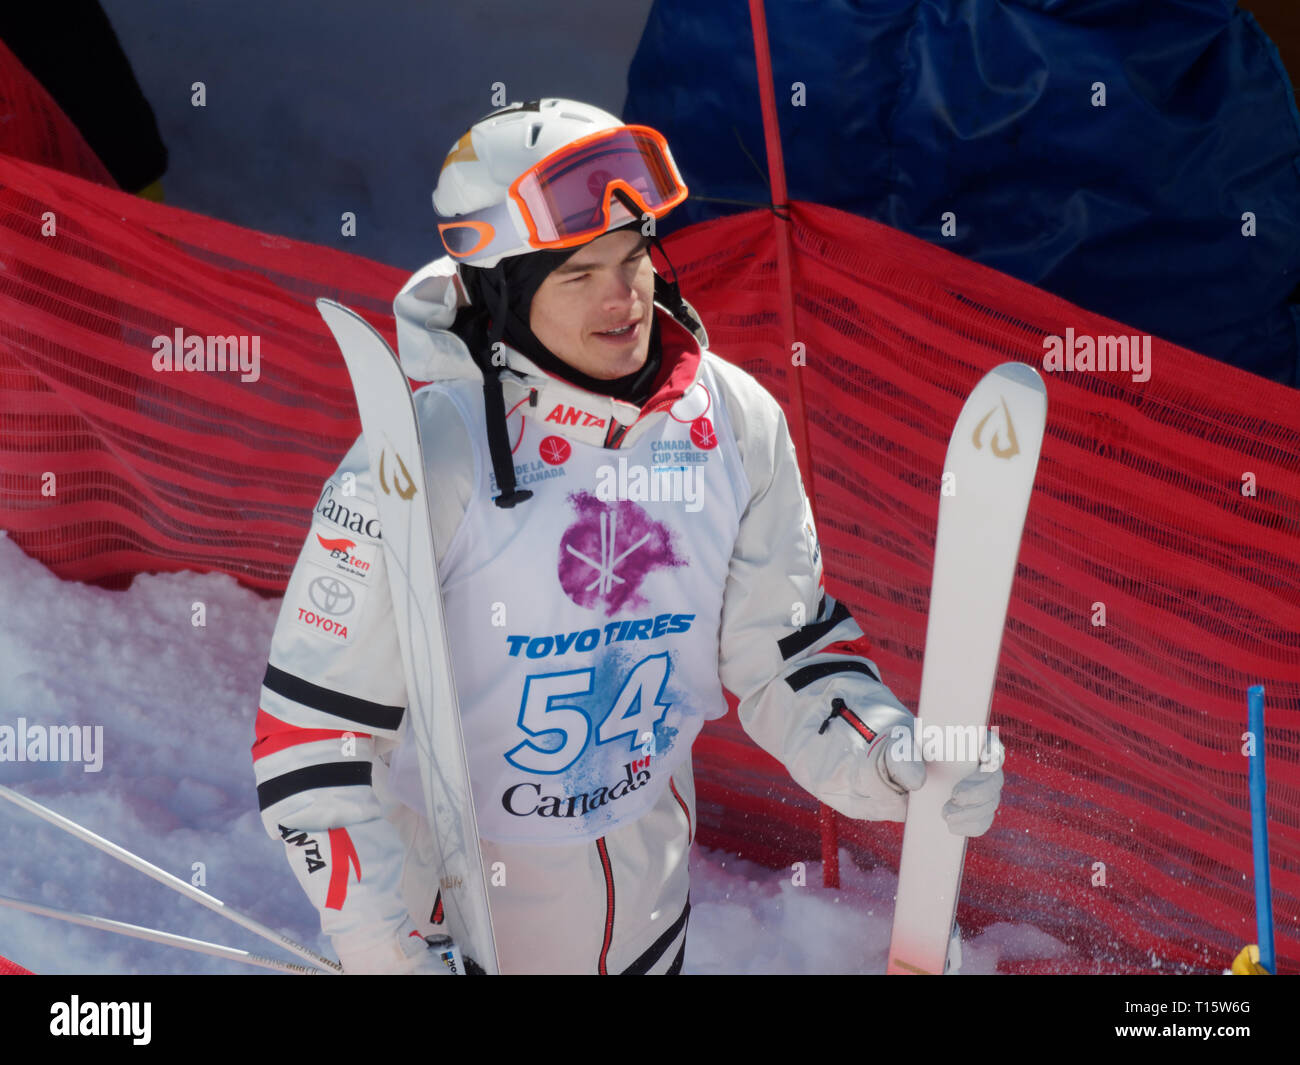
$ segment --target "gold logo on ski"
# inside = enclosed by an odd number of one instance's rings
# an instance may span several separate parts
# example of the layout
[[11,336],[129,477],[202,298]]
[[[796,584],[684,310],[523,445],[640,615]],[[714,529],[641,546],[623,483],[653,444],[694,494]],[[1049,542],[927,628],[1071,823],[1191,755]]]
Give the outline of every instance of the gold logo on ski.
[[393,479],[393,486],[391,490],[388,485],[385,469],[386,448],[381,454],[379,469],[379,477],[382,490],[386,494],[396,494],[405,501],[412,499],[416,492],[414,481],[400,455],[395,453],[395,457],[401,473],[406,479],[405,486],[400,485],[395,475]]
[[[994,429],[990,442],[990,449],[996,458],[1007,459],[1021,453],[1009,410],[1004,398],[1000,397],[1003,412],[1008,443],[1004,446],[1000,446],[998,429]],[[981,449],[983,445],[981,438],[984,427],[997,410],[994,406],[979,422],[976,426],[972,437],[972,441],[976,449]]]

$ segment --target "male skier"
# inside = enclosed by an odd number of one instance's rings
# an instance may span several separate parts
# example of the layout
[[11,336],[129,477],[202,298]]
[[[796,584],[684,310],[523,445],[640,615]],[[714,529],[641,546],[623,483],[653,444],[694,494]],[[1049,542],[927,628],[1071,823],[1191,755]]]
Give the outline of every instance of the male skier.
[[[892,736],[914,720],[883,683],[858,624],[824,589],[820,548],[780,406],[752,377],[710,352],[699,317],[651,264],[652,226],[687,196],[663,136],[582,103],[548,98],[500,109],[476,123],[447,154],[433,197],[446,254],[414,274],[395,299],[400,355],[409,377],[433,382],[416,392],[440,575],[484,865],[500,872],[489,892],[503,973],[676,973],[682,968],[689,911],[687,862],[696,827],[690,747],[705,721],[725,714],[724,687],[736,695],[744,729],[815,796],[850,818],[903,820],[907,793],[925,782],[924,764],[900,759]],[[264,824],[286,853],[348,972],[443,972],[422,936],[439,930],[441,887],[423,809],[418,760],[403,726],[405,687],[364,436],[324,486],[273,637],[253,753]],[[1003,778],[999,772],[977,772],[957,786],[944,812],[954,833],[978,836],[991,824]]]

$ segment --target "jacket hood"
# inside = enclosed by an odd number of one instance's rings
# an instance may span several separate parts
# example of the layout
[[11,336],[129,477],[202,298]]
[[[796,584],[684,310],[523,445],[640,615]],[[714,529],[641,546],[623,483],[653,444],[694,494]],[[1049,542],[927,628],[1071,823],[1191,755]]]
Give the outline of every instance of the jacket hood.
[[406,374],[410,379],[427,382],[463,378],[481,380],[482,376],[462,339],[450,331],[459,307],[469,302],[458,279],[455,264],[450,256],[443,256],[419,269],[401,288],[394,300],[399,359]]

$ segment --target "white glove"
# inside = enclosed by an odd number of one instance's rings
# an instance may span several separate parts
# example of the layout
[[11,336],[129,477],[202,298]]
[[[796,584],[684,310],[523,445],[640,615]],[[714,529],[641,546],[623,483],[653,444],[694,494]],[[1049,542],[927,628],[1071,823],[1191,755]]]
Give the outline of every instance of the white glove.
[[[951,796],[941,810],[950,833],[961,836],[981,836],[992,824],[1000,799],[1004,778],[1001,767],[1005,759],[1005,749],[996,733],[986,733],[988,742],[980,752],[980,767],[954,785]],[[920,789],[927,779],[924,760],[910,758],[914,745],[912,737],[913,721],[896,724],[892,729],[884,752],[877,762],[882,777],[901,794]]]

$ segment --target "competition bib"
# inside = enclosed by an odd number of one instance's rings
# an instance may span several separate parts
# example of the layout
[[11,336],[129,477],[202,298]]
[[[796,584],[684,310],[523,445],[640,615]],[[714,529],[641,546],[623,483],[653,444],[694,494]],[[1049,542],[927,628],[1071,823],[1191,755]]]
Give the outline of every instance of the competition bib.
[[449,387],[477,443],[478,484],[464,521],[448,548],[440,573],[479,829],[483,837],[506,843],[582,842],[602,836],[653,807],[706,720],[726,714],[718,673],[719,623],[730,558],[748,491],[730,426],[707,363],[695,385],[630,448],[610,450],[551,432],[549,424],[583,416],[562,407],[509,425],[519,488],[533,488],[534,498],[508,510],[491,502],[497,491],[483,435],[482,389]]

